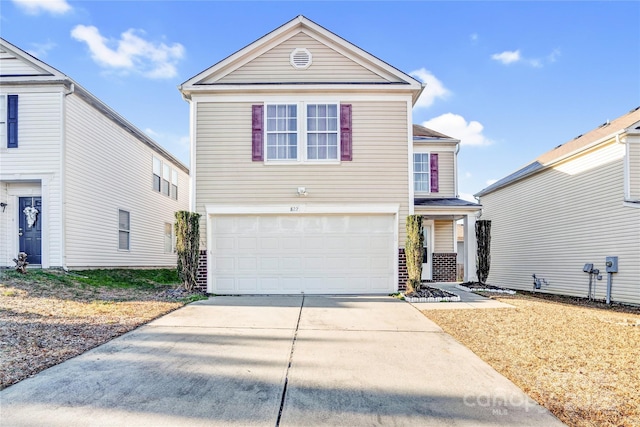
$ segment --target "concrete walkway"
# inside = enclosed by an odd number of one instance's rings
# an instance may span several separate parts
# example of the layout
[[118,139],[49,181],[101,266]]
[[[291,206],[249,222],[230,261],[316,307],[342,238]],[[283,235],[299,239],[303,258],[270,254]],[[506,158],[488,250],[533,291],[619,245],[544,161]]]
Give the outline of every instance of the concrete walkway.
[[554,426],[562,424],[547,411],[407,303],[388,297],[293,297],[218,297],[192,304],[84,354],[45,371],[0,392],[0,425],[5,426],[278,426],[326,425],[489,426]]
[[[505,303],[470,292],[459,289],[455,287],[456,283],[435,283],[429,285],[437,288],[459,295],[461,300],[457,302],[427,303],[411,303],[420,310],[444,310],[471,309],[516,308],[509,304]],[[496,294],[494,295],[498,296],[501,294]]]

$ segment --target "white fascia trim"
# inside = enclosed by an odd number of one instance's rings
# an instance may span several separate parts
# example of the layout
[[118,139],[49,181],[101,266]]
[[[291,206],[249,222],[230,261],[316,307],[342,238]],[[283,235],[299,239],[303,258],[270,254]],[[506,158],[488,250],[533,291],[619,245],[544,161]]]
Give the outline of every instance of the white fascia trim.
[[311,84],[291,84],[263,85],[259,84],[243,85],[205,85],[196,87],[191,90],[183,92],[187,98],[193,98],[201,94],[219,96],[225,94],[252,94],[256,95],[271,94],[280,95],[284,93],[302,94],[309,93],[318,93],[323,94],[330,93],[351,94],[374,93],[381,95],[386,94],[404,95],[411,99],[412,93],[408,85],[396,84],[352,84],[341,82],[336,83],[320,84],[313,83]]
[[451,145],[425,144],[424,145],[420,144],[414,144],[414,152],[417,153],[440,152],[450,152],[455,153],[455,145]]
[[347,214],[398,214],[400,209],[400,204],[338,204],[293,203],[289,204],[242,205],[214,204],[206,204],[205,209],[207,215],[282,215],[286,214],[295,215]]
[[469,215],[481,211],[481,208],[476,207],[464,208],[448,208],[444,207],[440,209],[434,209],[432,206],[428,209],[423,209],[419,206],[415,206],[416,213],[420,215],[432,215],[436,216],[441,215],[448,215],[455,216],[464,215],[462,216]]
[[301,90],[293,91],[285,93],[279,91],[276,93],[259,93],[248,91],[242,93],[218,95],[206,94],[195,94],[192,98],[193,102],[219,103],[228,102],[255,102],[273,103],[318,101],[327,102],[336,100],[336,93],[339,93],[342,102],[371,101],[383,102],[388,101],[404,102],[409,99],[407,94],[356,93],[351,93],[332,89],[331,94],[313,93],[305,93]]

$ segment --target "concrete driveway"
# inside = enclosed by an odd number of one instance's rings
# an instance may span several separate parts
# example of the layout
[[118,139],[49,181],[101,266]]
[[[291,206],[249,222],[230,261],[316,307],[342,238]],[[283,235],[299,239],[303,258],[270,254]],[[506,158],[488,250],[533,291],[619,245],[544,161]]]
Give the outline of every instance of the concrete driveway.
[[252,297],[217,297],[189,305],[80,356],[49,369],[0,392],[0,425],[5,426],[168,426],[263,425],[299,426],[303,425],[514,426],[564,425],[409,304],[389,297],[256,296]]

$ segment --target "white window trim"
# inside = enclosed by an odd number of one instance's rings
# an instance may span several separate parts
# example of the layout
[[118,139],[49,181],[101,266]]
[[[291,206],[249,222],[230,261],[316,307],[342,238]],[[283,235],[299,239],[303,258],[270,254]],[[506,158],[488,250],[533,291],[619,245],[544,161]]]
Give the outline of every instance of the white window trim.
[[431,177],[431,171],[430,168],[428,174],[429,178],[428,187],[430,189],[427,191],[417,189],[415,178],[416,171],[415,168],[415,154],[427,154],[429,157],[429,169],[431,164],[431,151],[414,151],[412,158],[412,164],[413,174],[412,178],[413,182],[414,192],[415,195],[424,195],[431,194],[431,187],[430,183]]
[[[165,222],[164,225],[165,229],[163,231],[163,249],[165,254],[172,254],[176,252],[175,245],[176,240],[175,237],[175,224],[167,222]],[[171,246],[169,251],[167,251],[166,243],[167,243],[165,239],[167,238],[166,229],[167,224],[168,225],[170,226],[170,234]]]
[[[118,208],[118,215],[117,219],[118,223],[118,251],[127,252],[131,252],[131,211]],[[120,227],[120,212],[127,212],[128,216],[128,229],[124,229]],[[127,249],[120,248],[120,232],[126,232],[128,238],[127,245]]]
[[[263,141],[264,165],[291,165],[314,164],[328,164],[335,165],[341,163],[341,146],[340,101],[324,101],[320,100],[316,101],[298,101],[292,102],[283,100],[281,101],[265,102],[263,116]],[[298,116],[297,117],[297,129],[296,131],[298,136],[297,159],[293,159],[283,160],[284,159],[269,160],[267,150],[267,107],[271,105],[297,105]],[[322,104],[328,105],[332,104],[337,106],[337,127],[336,131],[337,137],[337,159],[307,159],[307,120],[306,109],[307,105],[316,105]]]

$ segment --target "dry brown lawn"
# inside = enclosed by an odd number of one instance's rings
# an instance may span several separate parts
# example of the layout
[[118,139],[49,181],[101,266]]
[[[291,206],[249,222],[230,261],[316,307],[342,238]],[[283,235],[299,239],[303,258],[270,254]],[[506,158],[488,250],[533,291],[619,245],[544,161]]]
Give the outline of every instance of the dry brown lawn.
[[450,310],[432,310],[422,312],[427,316],[541,404],[570,426],[640,426],[640,308],[620,306],[609,308],[600,303],[591,303],[576,299],[550,296],[542,297],[518,294],[514,296],[500,296],[492,298],[514,305],[515,309]]
[[177,301],[161,296],[161,291],[172,286],[150,283],[140,287],[122,287],[86,285],[73,280],[73,276],[66,275],[62,272],[32,273],[23,276],[6,272],[0,272],[0,390],[19,381],[104,343],[145,323],[184,305],[185,301]]

